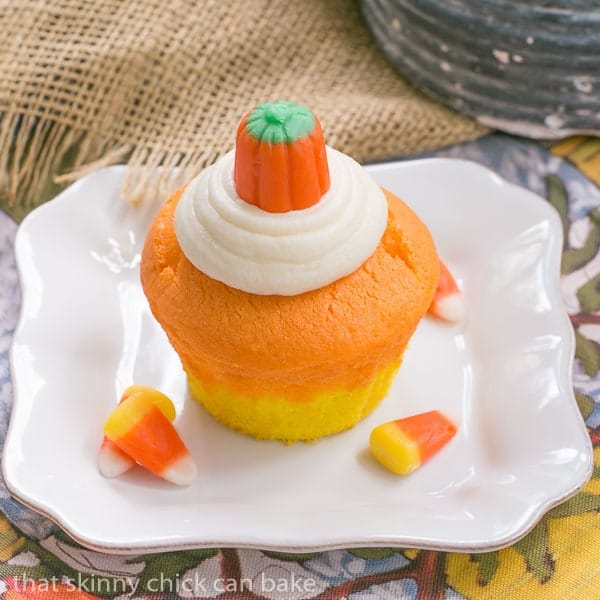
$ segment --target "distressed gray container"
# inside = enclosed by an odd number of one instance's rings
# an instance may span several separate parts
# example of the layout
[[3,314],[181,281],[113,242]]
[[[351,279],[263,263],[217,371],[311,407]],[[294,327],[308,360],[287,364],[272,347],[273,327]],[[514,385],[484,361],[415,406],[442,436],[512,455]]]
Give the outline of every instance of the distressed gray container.
[[556,138],[577,133],[600,134],[600,0],[547,0],[541,2],[486,0],[361,0],[363,13],[378,45],[389,60],[413,83],[434,98],[491,127],[535,138]]

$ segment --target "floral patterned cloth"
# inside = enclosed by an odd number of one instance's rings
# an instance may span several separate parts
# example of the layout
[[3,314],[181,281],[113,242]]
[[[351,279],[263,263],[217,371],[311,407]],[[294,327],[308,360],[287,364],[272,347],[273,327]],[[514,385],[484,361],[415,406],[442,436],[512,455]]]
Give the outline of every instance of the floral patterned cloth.
[[[251,550],[219,549],[187,551],[133,557],[106,555],[82,548],[47,520],[14,501],[0,483],[0,507],[6,517],[0,517],[0,593],[8,600],[44,598],[172,598],[299,599],[309,598],[367,600],[383,599],[536,598],[600,598],[600,465],[598,449],[593,477],[579,494],[551,510],[527,537],[505,550],[476,555],[393,549],[365,549],[294,555]],[[564,297],[576,332],[577,348],[573,378],[577,399],[595,447],[600,448],[600,177],[600,140],[577,138],[548,147],[495,133],[480,140],[436,152],[436,156],[464,158],[483,163],[509,180],[527,187],[548,200],[560,213],[566,235],[562,266]],[[12,248],[16,224],[0,212],[0,436],[3,440],[10,414],[11,398],[8,352],[19,309],[19,292]]]

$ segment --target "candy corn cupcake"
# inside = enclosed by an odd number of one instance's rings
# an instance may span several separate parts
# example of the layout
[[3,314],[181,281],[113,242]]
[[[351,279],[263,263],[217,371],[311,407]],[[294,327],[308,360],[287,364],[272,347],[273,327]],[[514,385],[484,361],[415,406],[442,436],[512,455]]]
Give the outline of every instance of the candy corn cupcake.
[[162,206],[147,235],[141,263],[142,284],[152,310],[183,362],[192,396],[222,423],[259,439],[312,440],[350,428],[371,411],[386,394],[408,342],[432,300],[439,275],[439,258],[428,230],[411,209],[392,194],[379,188],[362,167],[349,157],[325,145],[320,122],[307,108],[288,102],[281,101],[260,105],[243,117],[237,131],[236,148],[209,167]]

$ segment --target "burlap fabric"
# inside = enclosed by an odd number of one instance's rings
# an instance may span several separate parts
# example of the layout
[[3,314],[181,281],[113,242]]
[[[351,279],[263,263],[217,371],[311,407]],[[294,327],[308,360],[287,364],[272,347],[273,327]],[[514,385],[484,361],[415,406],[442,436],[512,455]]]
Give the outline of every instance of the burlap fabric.
[[233,146],[235,126],[241,114],[255,103],[269,99],[284,98],[306,103],[320,115],[328,142],[362,161],[411,153],[474,137],[484,131],[480,127],[423,97],[398,76],[376,49],[364,25],[357,5],[349,0],[46,0],[0,0],[0,194],[10,203],[36,204],[42,200],[43,190],[51,177],[70,171],[61,183],[96,167],[126,161],[130,166],[123,190],[125,197],[136,202],[150,191],[166,195],[178,184],[167,167],[157,177],[156,166],[181,167],[179,176],[187,179]]

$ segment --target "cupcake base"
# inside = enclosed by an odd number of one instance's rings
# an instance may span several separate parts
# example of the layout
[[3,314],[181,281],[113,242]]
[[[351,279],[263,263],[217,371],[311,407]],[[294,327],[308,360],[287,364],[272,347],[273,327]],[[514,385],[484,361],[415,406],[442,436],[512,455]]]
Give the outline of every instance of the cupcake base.
[[252,436],[260,440],[273,439],[291,443],[297,441],[310,441],[351,428],[374,409],[385,396],[401,363],[401,359],[391,363],[379,370],[368,386],[350,391],[344,390],[333,390],[329,392],[320,392],[310,399],[300,401],[265,395],[258,397],[251,397],[234,392],[223,385],[206,387],[203,383],[188,372],[188,381],[192,397],[202,405],[211,415],[224,424],[238,431]]

